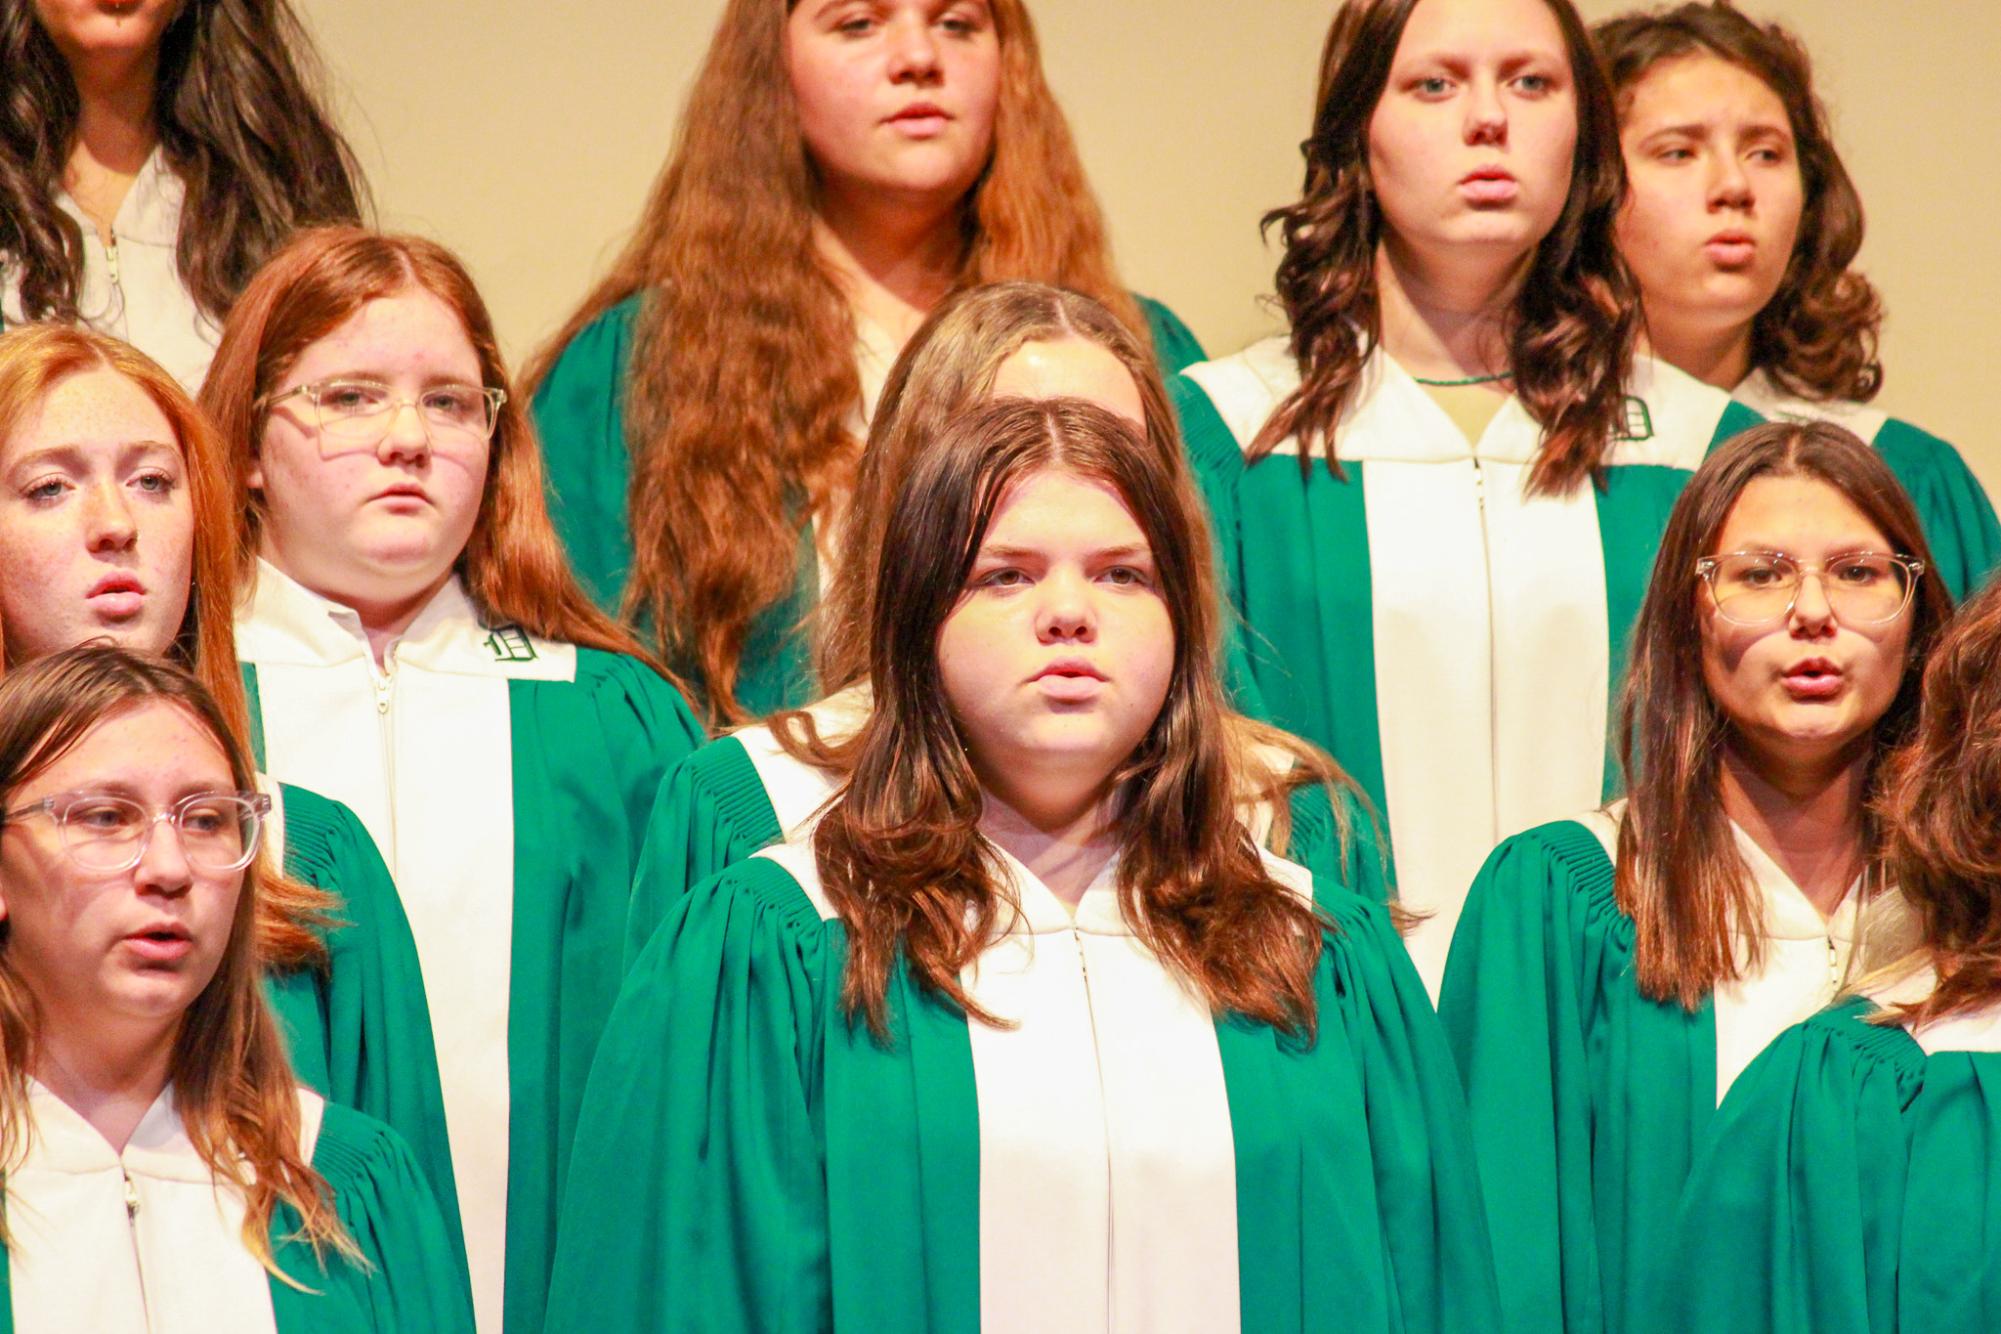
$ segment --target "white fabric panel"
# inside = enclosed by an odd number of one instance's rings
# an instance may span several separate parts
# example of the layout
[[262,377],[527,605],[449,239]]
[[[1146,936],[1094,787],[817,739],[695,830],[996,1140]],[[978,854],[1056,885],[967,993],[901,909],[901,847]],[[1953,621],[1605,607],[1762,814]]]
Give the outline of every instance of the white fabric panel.
[[1825,421],[1844,427],[1866,442],[1872,443],[1889,418],[1889,414],[1871,405],[1844,401],[1816,402],[1790,394],[1761,370],[1752,373],[1734,392],[1733,397],[1768,420],[1802,422]]
[[1928,1056],[1950,1051],[1989,1053],[2001,1052],[2001,1001],[1976,1010],[1951,1016],[1913,1030],[1913,1037]]
[[[66,190],[59,190],[54,203],[78,225],[83,236],[84,272],[77,305],[83,321],[93,329],[130,343],[161,364],[191,394],[198,393],[220,337],[220,326],[203,315],[179,276],[176,247],[185,188],[166,165],[163,149],[156,147],[136,175],[111,225],[116,247],[116,281],[111,255],[88,216]],[[9,327],[27,323],[20,298],[20,270],[0,256],[0,319]]]
[[[21,1331],[90,1331],[94,1334],[255,1334],[276,1329],[267,1272],[241,1241],[245,1204],[238,1192],[219,1185],[192,1146],[174,1106],[171,1086],[152,1104],[121,1155],[82,1117],[40,1083],[29,1081],[29,1109],[35,1130],[25,1161],[6,1178],[13,1323]],[[319,1096],[301,1088],[302,1152],[309,1160],[325,1108]]]
[[[767,724],[758,723],[733,734],[746,751],[772,805],[785,840],[800,837],[839,784],[832,773],[796,759],[783,749]],[[807,707],[823,740],[838,741],[852,737],[866,721],[873,701],[870,687],[865,683],[848,688]]]
[[239,653],[257,666],[267,765],[274,775],[349,804],[374,837],[397,882],[413,932],[428,995],[478,1322],[483,1329],[499,1329],[504,1288],[510,1090],[508,1048],[514,861],[510,680],[573,680],[577,662],[574,647],[533,639],[534,659],[523,663],[498,654],[456,577],[444,587],[376,666],[357,616],[261,562],[253,600],[238,626]]

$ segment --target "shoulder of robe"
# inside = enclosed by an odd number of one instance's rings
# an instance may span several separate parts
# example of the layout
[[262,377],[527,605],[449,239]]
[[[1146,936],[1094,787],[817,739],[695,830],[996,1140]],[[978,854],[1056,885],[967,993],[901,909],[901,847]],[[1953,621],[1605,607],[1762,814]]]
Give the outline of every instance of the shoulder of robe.
[[358,817],[343,803],[289,783],[279,783],[285,841],[285,871],[320,888],[339,888],[332,882],[357,847],[374,845]]
[[1188,420],[1191,410],[1198,416],[1204,403],[1215,422],[1223,426],[1240,453],[1249,447],[1275,409],[1300,383],[1299,370],[1291,352],[1289,339],[1281,335],[1257,342],[1235,354],[1190,365],[1176,378],[1190,383],[1176,395],[1176,404],[1183,412],[1183,429],[1192,436],[1198,428]]
[[1601,835],[1580,819],[1549,822],[1502,840],[1490,855],[1480,875],[1481,882],[1508,882],[1508,892],[1531,896],[1539,890],[1549,910],[1567,909],[1585,924],[1609,930],[1630,948],[1634,925],[1618,905],[1615,892],[1615,868]]
[[702,746],[707,736],[681,693],[667,680],[641,660],[628,654],[579,646],[576,650],[576,684],[590,690],[602,701],[621,699],[631,702],[670,733],[679,733],[690,751]]
[[1606,460],[1610,465],[1657,465],[1693,471],[1713,446],[1763,421],[1763,417],[1724,391],[1706,383],[1657,358],[1638,354],[1626,387],[1626,421]]
[[547,379],[552,381],[565,370],[578,370],[604,361],[622,379],[625,368],[623,364],[646,293],[636,292],[604,310],[581,329],[560,352]]
[[1146,320],[1158,365],[1164,373],[1171,374],[1188,366],[1205,360],[1207,355],[1196,335],[1172,309],[1159,300],[1134,292],[1132,296]]
[[419,1181],[423,1179],[407,1141],[393,1128],[367,1114],[327,1101],[312,1152],[312,1166],[327,1181],[337,1197],[385,1178],[405,1177]]
[[1922,1086],[1926,1062],[1924,1050],[1904,1027],[1874,1018],[1883,1012],[1866,997],[1854,996],[1835,1004],[1804,1021],[1800,1031],[1806,1040],[1823,1042],[1830,1053],[1840,1052],[1854,1060],[1858,1079],[1873,1070],[1893,1078],[1906,1107]]

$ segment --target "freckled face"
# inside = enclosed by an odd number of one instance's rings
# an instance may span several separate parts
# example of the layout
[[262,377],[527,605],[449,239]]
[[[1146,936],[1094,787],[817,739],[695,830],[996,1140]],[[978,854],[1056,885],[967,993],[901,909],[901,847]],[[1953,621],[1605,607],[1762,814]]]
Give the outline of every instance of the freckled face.
[[64,377],[0,445],[0,620],[8,662],[22,663],[86,641],[103,639],[144,652],[161,652],[171,644],[183,622],[189,598],[195,527],[180,444],[165,414],[144,390],[115,371],[101,367]]

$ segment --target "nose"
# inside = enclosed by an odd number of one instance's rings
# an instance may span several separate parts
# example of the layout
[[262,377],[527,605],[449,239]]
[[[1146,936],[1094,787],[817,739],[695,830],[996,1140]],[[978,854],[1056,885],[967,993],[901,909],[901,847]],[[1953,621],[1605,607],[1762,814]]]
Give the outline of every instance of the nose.
[[394,408],[377,450],[379,460],[385,463],[400,461],[416,463],[428,458],[432,448],[428,425],[415,402],[404,402]]
[[135,885],[143,893],[173,897],[183,895],[192,887],[193,871],[186,857],[180,834],[170,819],[163,812],[151,826],[147,843],[135,871]]
[[1734,154],[1720,153],[1715,156],[1710,185],[1710,204],[1712,209],[1728,209],[1747,210],[1755,203],[1750,179],[1741,162]]
[[1818,570],[1804,570],[1788,616],[1789,627],[1796,637],[1817,637],[1832,627],[1834,614],[1826,593],[1823,572]]
[[1476,78],[1469,84],[1465,111],[1464,136],[1468,145],[1504,145],[1507,138],[1507,116],[1499,84],[1491,78]]
[[123,487],[115,482],[108,481],[91,488],[86,520],[88,525],[87,540],[88,549],[94,552],[123,550],[131,546],[136,538],[136,528],[128,498]]
[[891,82],[925,84],[935,82],[940,72],[940,53],[936,35],[926,14],[906,9],[892,20],[888,31],[889,75]]
[[1096,610],[1090,595],[1090,584],[1079,574],[1059,572],[1046,576],[1038,587],[1037,632],[1042,643],[1087,642],[1094,641],[1097,621]]

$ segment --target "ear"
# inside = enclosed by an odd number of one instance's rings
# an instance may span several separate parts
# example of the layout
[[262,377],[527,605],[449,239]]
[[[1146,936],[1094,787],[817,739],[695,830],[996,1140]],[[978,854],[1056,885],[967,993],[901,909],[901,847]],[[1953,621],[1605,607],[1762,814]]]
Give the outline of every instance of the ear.
[[265,483],[261,462],[261,451],[254,447],[245,472],[245,485],[251,492],[260,492],[264,489]]

